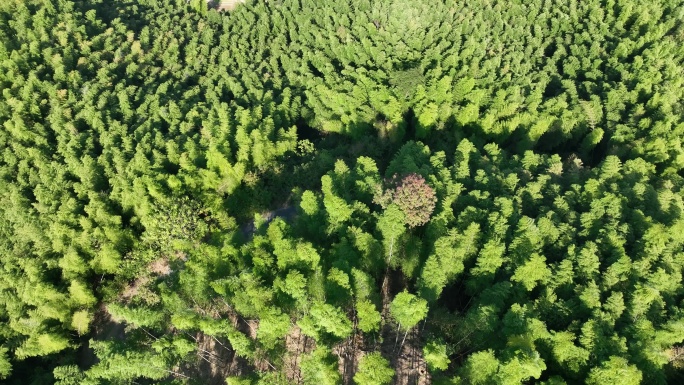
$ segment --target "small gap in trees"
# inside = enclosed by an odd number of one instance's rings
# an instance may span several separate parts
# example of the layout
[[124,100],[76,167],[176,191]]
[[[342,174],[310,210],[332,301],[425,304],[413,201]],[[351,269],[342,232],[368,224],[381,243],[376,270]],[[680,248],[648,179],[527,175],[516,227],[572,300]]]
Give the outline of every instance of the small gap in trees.
[[551,98],[559,96],[563,91],[563,86],[561,80],[557,75],[553,75],[550,81],[546,86],[543,94],[544,98]]
[[551,42],[551,43],[547,45],[544,49],[544,56],[548,57],[546,58],[552,58],[555,53],[557,49],[557,46],[555,42]]
[[437,307],[443,307],[452,312],[464,313],[467,309],[469,304],[471,303],[472,297],[467,294],[465,285],[461,282],[456,282],[446,286],[437,301]]
[[297,136],[298,140],[309,140],[313,142],[316,142],[322,139],[324,135],[321,131],[316,129],[312,127],[307,123],[303,117],[299,117],[295,122],[295,126],[297,130]]
[[308,67],[312,74],[316,77],[323,77],[324,75],[321,71],[316,68],[311,62],[308,62]]
[[[409,108],[404,114],[405,130],[405,139],[416,139],[416,116],[413,108]],[[401,141],[405,142],[406,140]]]

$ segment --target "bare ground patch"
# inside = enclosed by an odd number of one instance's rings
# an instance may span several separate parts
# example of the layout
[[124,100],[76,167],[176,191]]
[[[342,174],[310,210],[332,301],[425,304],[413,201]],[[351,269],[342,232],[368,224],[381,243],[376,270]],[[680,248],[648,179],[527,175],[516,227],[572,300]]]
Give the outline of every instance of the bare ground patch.
[[316,345],[313,339],[303,334],[298,326],[294,325],[285,339],[286,348],[287,352],[283,360],[284,370],[288,381],[295,384],[301,384],[303,380],[300,367],[302,356],[310,353],[315,349]]
[[360,332],[355,332],[353,336],[347,339],[333,348],[333,352],[338,356],[338,369],[342,375],[343,382],[345,385],[350,384],[354,384],[353,377],[358,369],[358,364],[360,359],[365,353],[363,337]]
[[381,327],[382,341],[380,348],[382,355],[390,360],[390,364],[395,371],[393,385],[427,385],[431,383],[431,378],[428,372],[426,363],[423,357],[422,350],[423,343],[421,339],[423,322],[406,333],[399,331],[391,321],[389,306],[393,293],[398,291],[398,287],[403,285],[401,276],[388,270],[385,274],[381,290],[382,300],[382,318],[383,322]]
[[245,3],[246,0],[209,0],[207,2],[209,7],[215,9],[219,11],[232,11],[236,7],[241,4]]
[[229,376],[238,376],[247,374],[253,371],[247,360],[237,355],[228,342],[202,333],[198,333],[193,337],[197,343],[197,349],[198,363],[190,367],[183,368],[183,372],[188,373],[191,377],[201,379],[206,385],[218,385],[225,384],[225,378]]
[[[125,337],[125,324],[115,321],[102,303],[95,312],[93,321],[91,325],[90,335],[92,339],[97,341],[110,340],[123,340]],[[80,348],[78,354],[78,363],[81,368],[88,368],[97,363],[98,359],[94,351],[90,346],[89,342],[85,342]]]
[[[410,331],[406,336],[405,343],[401,344],[404,334],[395,330],[387,335],[383,349],[384,355],[391,358],[390,362],[395,371],[395,375],[393,384],[398,385],[426,385],[431,383],[431,378],[428,372],[426,363],[423,357],[422,350],[421,332],[418,325]],[[391,350],[387,349],[391,346]],[[391,337],[394,333],[394,338]]]

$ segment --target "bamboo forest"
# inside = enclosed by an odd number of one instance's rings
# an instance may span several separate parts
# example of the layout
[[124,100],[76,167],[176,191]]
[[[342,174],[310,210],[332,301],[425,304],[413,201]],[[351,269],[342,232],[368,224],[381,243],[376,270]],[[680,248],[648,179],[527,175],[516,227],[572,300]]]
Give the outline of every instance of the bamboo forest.
[[516,384],[661,385],[684,382],[684,0],[19,0],[1,0],[0,5],[0,383],[11,385],[200,385],[512,385]]

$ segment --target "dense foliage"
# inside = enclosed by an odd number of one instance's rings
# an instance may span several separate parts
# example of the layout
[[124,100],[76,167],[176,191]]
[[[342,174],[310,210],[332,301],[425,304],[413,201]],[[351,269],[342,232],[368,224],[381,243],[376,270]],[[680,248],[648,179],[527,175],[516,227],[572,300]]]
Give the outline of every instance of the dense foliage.
[[197,0],[5,0],[0,5],[0,379],[10,384],[202,384],[211,382],[235,384],[382,384],[407,382],[403,358],[409,351],[428,369],[431,382],[443,384],[613,384],[662,384],[684,382],[684,44],[684,3],[680,0],[535,0],[531,1],[379,0],[255,0],[222,13]]

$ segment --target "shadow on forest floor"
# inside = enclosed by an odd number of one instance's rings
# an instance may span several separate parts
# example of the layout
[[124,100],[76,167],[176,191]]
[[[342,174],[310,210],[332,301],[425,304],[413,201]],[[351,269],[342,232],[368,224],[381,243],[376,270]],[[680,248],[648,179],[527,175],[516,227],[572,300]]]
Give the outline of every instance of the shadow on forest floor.
[[381,171],[389,164],[388,159],[399,149],[398,145],[373,136],[365,140],[357,140],[342,134],[331,133],[325,134],[309,127],[297,125],[299,141],[306,140],[314,145],[313,151],[302,153],[290,152],[283,157],[279,166],[259,171],[254,176],[252,181],[243,181],[226,202],[225,207],[229,214],[244,226],[254,221],[254,214],[266,214],[289,207],[298,205],[292,191],[316,190],[321,188],[321,177],[334,169],[336,161],[344,161],[351,169],[359,156],[365,156],[375,159]]

